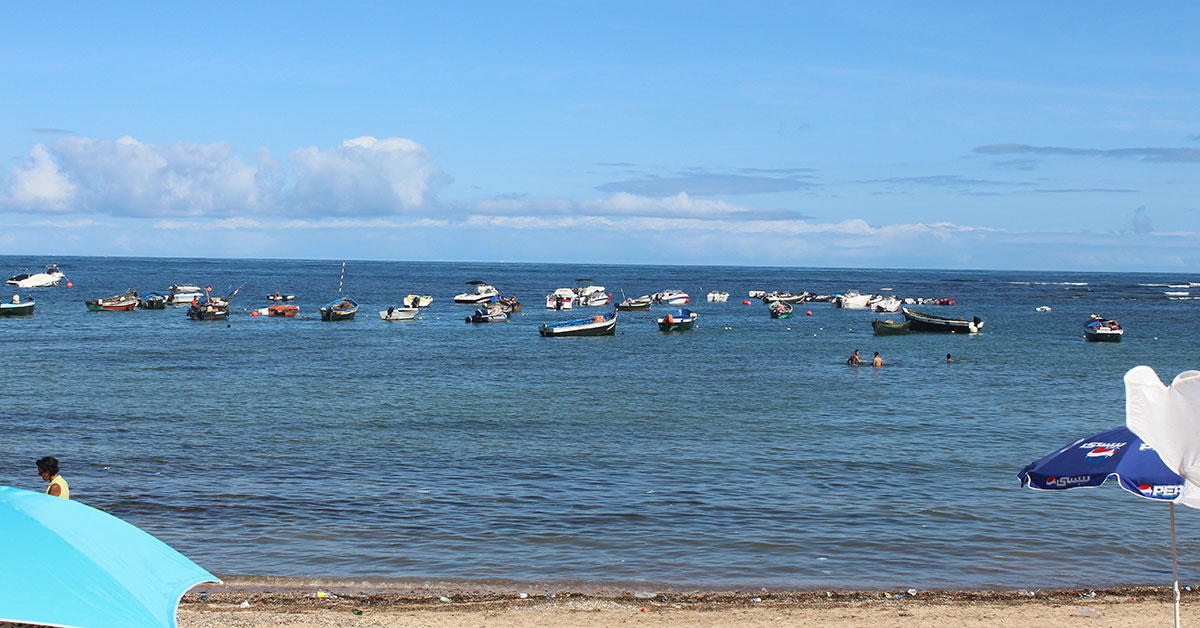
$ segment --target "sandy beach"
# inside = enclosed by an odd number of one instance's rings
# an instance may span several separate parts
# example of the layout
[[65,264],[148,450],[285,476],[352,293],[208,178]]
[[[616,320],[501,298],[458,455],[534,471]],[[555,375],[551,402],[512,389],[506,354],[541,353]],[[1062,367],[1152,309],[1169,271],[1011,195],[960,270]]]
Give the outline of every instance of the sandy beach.
[[[226,585],[201,585],[187,594],[179,607],[181,628],[285,626],[299,628],[335,626],[408,627],[494,626],[498,627],[717,626],[910,626],[960,628],[969,626],[1054,627],[1073,625],[1103,627],[1172,626],[1173,620],[1171,587],[1016,591],[747,591],[706,592],[700,591],[593,589],[579,587],[547,593],[547,586],[473,585],[458,583],[429,583],[418,585],[382,585],[366,582],[321,582],[228,578]],[[1194,621],[1195,593],[1185,593],[1182,615],[1184,624]]]

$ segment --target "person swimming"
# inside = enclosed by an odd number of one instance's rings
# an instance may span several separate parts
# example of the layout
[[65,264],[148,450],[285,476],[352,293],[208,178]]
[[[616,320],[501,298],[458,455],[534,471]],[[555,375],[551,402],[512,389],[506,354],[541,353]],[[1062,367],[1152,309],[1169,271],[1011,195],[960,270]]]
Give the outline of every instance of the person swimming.
[[860,350],[856,349],[853,353],[847,360],[848,365],[856,366],[864,363],[860,356]]

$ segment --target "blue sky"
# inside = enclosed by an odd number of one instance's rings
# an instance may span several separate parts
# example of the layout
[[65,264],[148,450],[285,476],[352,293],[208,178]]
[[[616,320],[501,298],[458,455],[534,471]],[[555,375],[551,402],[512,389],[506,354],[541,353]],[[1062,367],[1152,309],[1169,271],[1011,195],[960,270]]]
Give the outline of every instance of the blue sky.
[[1200,271],[1200,8],[1190,4],[1014,3],[985,8],[968,3],[611,2],[309,3],[22,3],[9,6],[0,29],[0,148],[0,249],[3,253],[430,260],[1088,270]]

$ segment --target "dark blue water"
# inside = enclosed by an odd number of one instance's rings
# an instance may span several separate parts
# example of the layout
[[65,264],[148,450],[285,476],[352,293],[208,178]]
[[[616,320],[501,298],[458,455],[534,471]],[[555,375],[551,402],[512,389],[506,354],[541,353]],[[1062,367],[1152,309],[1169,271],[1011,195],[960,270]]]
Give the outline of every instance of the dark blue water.
[[[1015,475],[1024,465],[1083,436],[1124,423],[1124,372],[1147,363],[1166,379],[1197,365],[1198,301],[1171,299],[1166,292],[1200,293],[1196,275],[760,268],[348,262],[344,290],[363,304],[358,320],[342,323],[249,317],[275,289],[296,294],[302,317],[337,296],[340,262],[322,261],[0,257],[0,268],[59,263],[75,286],[31,290],[39,305],[32,319],[0,319],[0,357],[7,366],[0,406],[0,483],[42,490],[32,460],[57,455],[76,498],[144,527],[216,573],[318,576],[640,582],[708,587],[1063,586],[1162,583],[1170,577],[1168,509],[1111,487],[1050,494],[1020,488]],[[742,305],[748,290],[875,291],[885,288],[900,296],[953,297],[958,304],[936,312],[986,321],[979,335],[872,337],[869,313],[805,304],[791,320],[771,320],[762,304]],[[545,295],[582,277],[629,297],[675,287],[690,292],[701,322],[692,333],[661,334],[652,320],[665,312],[623,313],[613,338],[542,339],[537,324],[577,316],[545,311]],[[211,284],[219,291],[246,281],[229,323],[189,322],[181,310],[91,313],[82,301],[134,288],[161,291],[176,281]],[[467,325],[451,297],[473,279],[486,280],[527,305],[509,324]],[[1178,509],[1182,577],[1200,577],[1200,518]],[[431,293],[436,301],[420,320],[385,324],[376,314],[411,292]],[[1127,331],[1121,344],[1085,344],[1081,324],[1092,313],[1118,319]],[[843,361],[855,349],[882,354],[885,368],[847,367]],[[730,303],[703,303],[710,289],[732,292]]]

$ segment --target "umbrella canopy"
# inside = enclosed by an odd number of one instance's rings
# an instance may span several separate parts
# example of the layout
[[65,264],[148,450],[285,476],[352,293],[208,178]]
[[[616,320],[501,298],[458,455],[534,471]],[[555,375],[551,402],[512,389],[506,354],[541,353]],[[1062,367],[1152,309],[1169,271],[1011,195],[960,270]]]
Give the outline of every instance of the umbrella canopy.
[[1169,469],[1155,450],[1145,443],[1126,427],[1119,427],[1084,438],[1027,466],[1018,474],[1023,486],[1041,490],[1061,490],[1074,488],[1099,486],[1110,478],[1116,479],[1122,488],[1138,496],[1161,501],[1173,501],[1179,496],[1183,486],[1183,478]]
[[1149,366],[1137,366],[1125,374],[1127,427],[1155,448],[1169,468],[1181,475],[1186,482],[1179,503],[1195,508],[1200,508],[1200,371],[1185,371],[1177,376],[1170,387],[1165,386],[1154,371]]
[[119,518],[77,502],[0,485],[0,587],[0,621],[83,628],[175,628],[175,612],[181,596],[195,584],[220,580],[169,546]]

